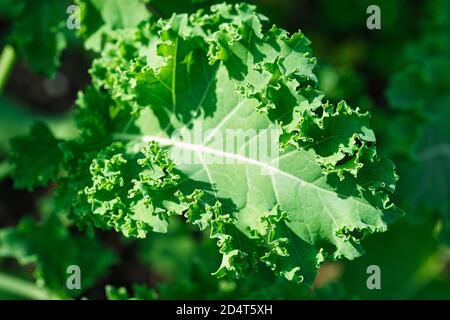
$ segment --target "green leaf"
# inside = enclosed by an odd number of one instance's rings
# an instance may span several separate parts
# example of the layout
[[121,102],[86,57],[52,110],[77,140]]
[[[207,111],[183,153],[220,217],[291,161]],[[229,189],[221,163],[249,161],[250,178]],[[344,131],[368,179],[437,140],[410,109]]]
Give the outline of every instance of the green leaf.
[[[35,264],[35,276],[39,285],[50,289],[62,298],[75,297],[79,295],[98,281],[116,260],[115,256],[111,251],[106,249],[94,238],[72,236],[68,229],[57,216],[52,215],[41,223],[37,223],[28,217],[23,219],[18,226],[0,230],[0,257],[13,257],[22,265]],[[72,265],[80,266],[81,273],[81,289],[69,290],[66,285],[69,274],[66,269]]]
[[[450,238],[450,131],[448,127],[450,95],[450,46],[447,40],[450,35],[447,16],[450,4],[449,0],[440,0],[434,2],[428,15],[432,18],[427,30],[416,43],[407,48],[404,54],[404,69],[394,75],[387,91],[387,97],[393,110],[397,112],[392,116],[394,120],[389,125],[392,129],[388,131],[386,139],[391,140],[400,138],[407,142],[402,148],[392,147],[391,154],[400,158],[398,164],[401,177],[397,195],[405,209],[415,213],[410,215],[411,219],[422,221],[429,218],[433,220],[437,212],[440,216],[443,227],[442,235],[448,242]],[[401,122],[406,122],[410,129],[402,131],[394,129]]]
[[64,138],[70,138],[78,135],[78,133],[71,113],[56,116],[44,115],[41,113],[34,112],[28,108],[12,99],[2,96],[0,99],[0,126],[2,129],[2,134],[0,137],[0,154],[8,154],[8,151],[11,138],[29,133],[30,127],[34,122],[39,121],[48,125],[52,132],[54,132],[57,137]]
[[[208,8],[214,4],[221,3],[224,1],[216,0],[173,0],[169,2],[162,0],[148,0],[152,12],[158,15],[158,17],[165,18],[169,18],[172,14],[177,13],[193,13],[203,8]],[[239,3],[243,1],[231,0],[226,2],[230,4],[235,3]],[[252,2],[251,0],[247,2]]]
[[49,77],[53,76],[59,66],[60,55],[66,46],[66,39],[64,34],[65,22],[68,17],[66,12],[67,8],[71,3],[66,0],[47,0],[43,1],[20,1],[14,6],[16,7],[20,4],[20,10],[15,10],[15,14],[12,18],[14,22],[10,36],[10,41],[19,53],[32,67],[37,72]]
[[100,52],[102,47],[102,37],[104,37],[105,33],[112,30],[137,27],[138,24],[149,19],[151,15],[146,8],[145,4],[146,0],[130,0],[126,1],[116,0],[76,0],[80,6],[81,14],[81,27],[79,34],[85,42],[85,47],[96,52]]
[[[80,227],[113,229],[127,236],[143,238],[150,232],[166,232],[175,216],[183,216],[187,222],[210,232],[210,238],[216,242],[223,260],[214,275],[242,277],[262,263],[278,275],[296,283],[312,283],[318,265],[329,259],[354,259],[362,254],[361,240],[369,234],[386,231],[388,224],[403,214],[389,199],[397,180],[392,162],[377,154],[374,134],[368,123],[369,115],[342,103],[334,106],[323,101],[323,94],[316,90],[315,63],[307,38],[300,32],[290,35],[278,27],[267,28],[267,18],[256,13],[254,7],[246,4],[233,6],[223,4],[212,7],[209,13],[175,15],[152,25],[140,24],[138,28],[111,32],[100,57],[95,61],[92,70],[93,84],[80,99],[77,120],[81,133],[79,138],[59,144],[64,155],[63,167],[69,174],[58,179],[58,196],[71,206],[71,217]],[[256,140],[259,153],[252,153]]]
[[158,293],[158,299],[297,299],[307,299],[309,290],[307,287],[300,287],[296,284],[275,276],[271,270],[263,269],[253,273],[246,278],[237,280],[229,277],[225,277],[219,280],[215,279],[210,276],[216,267],[216,262],[219,257],[214,243],[205,238],[200,241],[192,231],[190,225],[183,225],[181,221],[174,221],[168,234],[153,234],[146,239],[139,241],[140,261],[149,265],[153,273],[163,280],[156,285],[155,289]]
[[[393,226],[390,232],[371,238],[366,242],[367,254],[357,260],[346,263],[345,272],[341,280],[346,292],[353,294],[356,299],[422,299],[421,291],[426,286],[441,278],[448,283],[445,273],[445,262],[448,256],[439,247],[439,243],[433,231],[434,221],[428,221],[418,224],[409,223],[406,219]],[[382,290],[368,290],[367,285],[368,276],[367,268],[372,265],[380,266]],[[446,299],[450,296],[448,292],[433,292],[435,299]],[[399,261],[407,261],[407,263],[399,263]],[[380,247],[385,248],[380,251]]]
[[50,181],[54,179],[59,167],[60,162],[62,159],[62,154],[59,149],[57,140],[45,124],[41,122],[37,122],[32,127],[29,135],[13,138],[11,141],[11,158],[15,166],[13,176],[16,188],[24,188],[30,190],[39,186],[44,186]]

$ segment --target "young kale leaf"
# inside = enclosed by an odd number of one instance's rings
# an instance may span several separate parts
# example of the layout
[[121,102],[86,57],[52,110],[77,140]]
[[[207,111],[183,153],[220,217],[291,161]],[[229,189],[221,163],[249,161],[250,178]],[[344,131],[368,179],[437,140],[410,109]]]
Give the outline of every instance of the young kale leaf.
[[[316,78],[313,72],[316,63],[306,38],[301,32],[291,35],[276,27],[267,28],[267,19],[256,13],[253,6],[243,4],[234,6],[222,4],[212,7],[210,13],[180,14],[154,24],[140,24],[138,28],[110,32],[101,56],[95,61],[91,70],[93,84],[79,97],[77,119],[80,135],[77,139],[58,143],[63,156],[62,171],[54,177],[58,184],[59,205],[71,207],[71,217],[80,227],[113,229],[129,236],[144,238],[149,232],[166,232],[172,216],[181,216],[202,230],[209,229],[211,238],[217,242],[222,261],[215,275],[241,277],[261,263],[266,264],[274,273],[292,281],[312,283],[318,265],[327,259],[352,259],[364,253],[359,241],[367,235],[382,231],[403,213],[389,199],[397,179],[392,162],[376,154],[374,133],[369,127],[369,114],[351,108],[342,102],[334,106],[323,101],[323,94],[315,89]],[[268,132],[279,148],[280,155],[266,160],[245,151],[259,138]],[[232,149],[224,149],[218,140],[234,132]],[[186,139],[200,129],[206,133],[200,141]],[[257,132],[239,141],[247,132]],[[266,144],[262,151],[269,152]]]

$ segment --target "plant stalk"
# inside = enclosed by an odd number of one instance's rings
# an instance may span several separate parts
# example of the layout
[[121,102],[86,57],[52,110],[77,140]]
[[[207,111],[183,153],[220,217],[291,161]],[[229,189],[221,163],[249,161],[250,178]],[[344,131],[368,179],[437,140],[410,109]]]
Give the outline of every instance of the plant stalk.
[[0,291],[1,291],[20,297],[37,300],[46,300],[55,299],[56,297],[55,295],[45,289],[37,287],[35,284],[29,282],[11,275],[0,272]]
[[9,176],[12,171],[12,165],[6,160],[2,161],[4,162],[0,162],[0,180],[8,176]]
[[16,54],[14,48],[10,45],[6,45],[3,49],[1,54],[0,57],[0,93],[2,92],[12,70],[16,58]]

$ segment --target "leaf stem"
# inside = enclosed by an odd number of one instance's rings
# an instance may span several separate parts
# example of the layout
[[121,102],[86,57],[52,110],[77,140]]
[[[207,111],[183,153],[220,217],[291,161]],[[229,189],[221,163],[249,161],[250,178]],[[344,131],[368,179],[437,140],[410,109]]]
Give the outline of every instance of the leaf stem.
[[36,285],[27,281],[16,277],[11,275],[0,272],[0,291],[6,292],[12,294],[12,295],[30,299],[41,300],[45,300],[54,299],[58,297],[46,289],[37,287]]
[[0,93],[2,92],[7,81],[9,77],[11,71],[13,67],[15,61],[16,55],[14,48],[10,45],[6,45],[3,49],[1,54],[0,57]]
[[9,176],[13,169],[11,164],[6,160],[2,161],[4,162],[0,162],[0,179],[2,179],[8,176]]

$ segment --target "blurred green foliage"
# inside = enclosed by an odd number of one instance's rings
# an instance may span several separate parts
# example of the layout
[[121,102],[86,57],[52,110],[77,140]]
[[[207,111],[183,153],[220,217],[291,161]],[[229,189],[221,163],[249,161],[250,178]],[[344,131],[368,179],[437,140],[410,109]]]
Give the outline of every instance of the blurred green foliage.
[[[112,247],[102,235],[95,240],[75,231],[62,213],[55,210],[51,200],[39,194],[37,222],[26,215],[17,226],[0,224],[0,298],[29,298],[98,296],[98,290],[103,290],[105,283],[102,278],[113,280],[103,296],[112,299],[176,299],[230,299],[450,299],[450,186],[450,132],[448,124],[450,117],[450,29],[449,24],[450,0],[415,1],[399,0],[298,1],[290,0],[262,0],[252,2],[275,23],[292,31],[300,28],[312,41],[312,46],[319,61],[318,77],[321,88],[333,103],[345,99],[351,104],[371,111],[373,127],[383,153],[394,159],[400,178],[395,197],[408,214],[386,233],[365,241],[366,255],[354,261],[327,265],[320,272],[314,288],[310,290],[273,277],[265,268],[245,279],[216,279],[210,276],[219,260],[213,244],[183,224],[176,225],[168,235],[153,235],[147,239],[134,242],[118,237]],[[73,40],[74,34],[64,29],[67,1],[20,1],[0,0],[0,45],[12,44],[18,52],[19,63],[29,63],[35,72],[53,76],[59,65],[59,58],[68,38]],[[126,20],[120,19],[121,1],[114,1],[116,7],[99,0],[78,0],[79,5],[95,7],[94,16],[82,16],[85,22],[78,34],[89,50],[97,51],[103,28],[120,28],[144,20],[170,16],[173,12],[191,12],[217,1],[202,0],[152,1],[131,1],[126,3],[136,9],[136,15]],[[10,168],[5,159],[9,148],[8,142],[11,137],[25,133],[32,122],[39,120],[49,123],[57,138],[74,135],[71,115],[48,116],[14,102],[14,93],[6,90],[0,98],[0,179],[7,181]],[[138,264],[144,266],[153,277],[141,283],[122,283],[109,276],[114,262],[121,263],[117,256],[124,247],[133,247]],[[83,264],[90,272],[86,277],[86,286],[91,291],[73,292],[65,287],[65,268],[66,263]],[[366,28],[366,8],[370,3],[381,7],[382,29],[371,31]],[[382,290],[369,290],[366,285],[368,265],[379,265],[382,273]],[[0,218],[8,214],[4,210],[0,201]],[[144,6],[151,8],[148,14],[141,13]],[[73,45],[81,47],[81,40]],[[15,293],[10,284],[18,288]],[[110,15],[111,10],[119,15]]]

